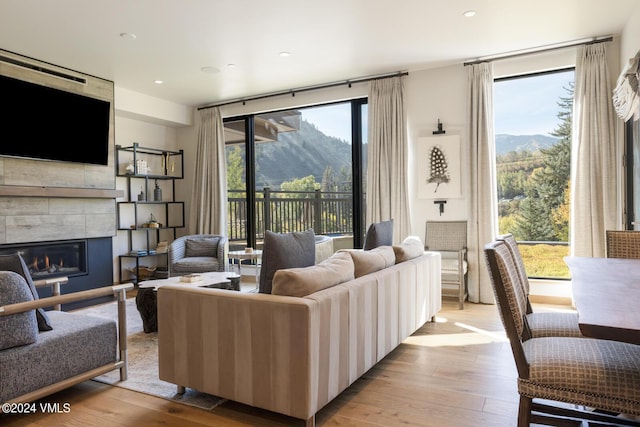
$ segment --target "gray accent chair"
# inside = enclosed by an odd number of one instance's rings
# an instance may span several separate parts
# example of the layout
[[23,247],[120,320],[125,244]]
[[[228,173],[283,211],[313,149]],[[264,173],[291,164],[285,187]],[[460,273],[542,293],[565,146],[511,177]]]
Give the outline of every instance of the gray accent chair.
[[[516,264],[507,245],[502,241],[495,241],[484,246],[485,259],[501,319],[511,346],[518,374],[517,385],[519,396],[518,427],[525,427],[532,423],[546,425],[568,425],[569,420],[578,421],[577,425],[582,425],[579,420],[592,420],[601,421],[603,425],[640,425],[637,421],[606,415],[603,411],[618,414],[640,415],[640,346],[623,342],[588,338],[564,337],[549,337],[531,338],[526,314],[526,299],[518,284],[518,274]],[[597,409],[599,411],[587,411],[568,409],[573,405]]]
[[[116,369],[120,370],[120,380],[127,380],[126,311],[125,305],[126,291],[134,286],[129,283],[43,298],[39,298],[27,269],[23,270],[24,263],[19,255],[7,255],[0,258],[0,265],[6,268],[0,271],[0,403],[31,402],[76,384]],[[36,315],[36,310],[72,302],[90,300],[106,296],[116,296],[118,300],[118,321],[92,316],[55,310],[47,311],[43,318]]]
[[228,241],[227,237],[221,235],[207,234],[199,234],[179,237],[172,242],[169,247],[169,273],[170,277],[179,276],[196,273],[213,272],[217,271],[221,272],[227,270],[228,258]]

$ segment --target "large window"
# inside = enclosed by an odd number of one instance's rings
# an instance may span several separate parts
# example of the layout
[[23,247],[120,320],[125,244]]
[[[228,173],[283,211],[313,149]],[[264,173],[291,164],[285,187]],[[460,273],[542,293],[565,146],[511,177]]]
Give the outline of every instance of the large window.
[[229,218],[228,233],[232,244],[254,246],[260,242],[266,230],[281,232],[301,231],[311,228],[318,234],[345,236],[352,241],[351,246],[361,246],[364,198],[363,177],[365,173],[363,147],[366,140],[366,99],[260,114],[225,121]]
[[495,133],[499,220],[499,230],[501,234],[512,233],[518,242],[529,276],[540,278],[569,278],[569,272],[562,258],[568,254],[569,229],[571,132],[574,70],[566,70],[495,80],[494,90]]

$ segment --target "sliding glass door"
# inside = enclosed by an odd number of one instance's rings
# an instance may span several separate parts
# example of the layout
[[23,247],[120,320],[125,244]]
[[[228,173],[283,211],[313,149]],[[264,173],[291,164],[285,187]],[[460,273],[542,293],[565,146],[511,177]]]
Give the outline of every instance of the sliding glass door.
[[366,161],[363,155],[366,139],[366,99],[318,106],[271,112],[225,120],[229,219],[228,232],[232,247],[258,247],[266,229],[276,232],[302,231],[312,228],[316,234],[338,236],[347,241],[346,246],[357,247],[361,246],[364,198],[363,183]]

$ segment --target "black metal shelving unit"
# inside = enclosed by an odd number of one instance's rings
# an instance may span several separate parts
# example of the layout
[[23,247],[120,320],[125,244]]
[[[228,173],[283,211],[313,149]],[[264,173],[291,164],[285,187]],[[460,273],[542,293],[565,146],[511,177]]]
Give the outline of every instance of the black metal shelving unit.
[[[139,280],[143,260],[153,258],[156,268],[159,264],[165,268],[156,270],[154,278],[168,277],[168,252],[155,252],[154,245],[161,241],[161,233],[168,233],[173,240],[176,236],[176,229],[184,227],[185,210],[183,201],[175,201],[175,180],[184,178],[184,161],[183,150],[175,151],[143,147],[135,143],[126,147],[116,145],[116,176],[126,178],[127,182],[127,200],[117,202],[117,229],[128,233],[128,253],[119,255],[119,280],[122,284],[124,277],[123,260],[134,260],[136,274],[131,273],[131,281],[136,284]],[[153,183],[170,181],[170,196],[166,198],[166,191],[160,200],[155,200],[153,194]],[[128,211],[132,224],[124,224],[125,209]],[[139,243],[134,242],[135,233],[145,233]],[[141,185],[142,196],[134,193],[134,185]],[[152,212],[148,218],[144,218],[145,212]],[[148,164],[154,165],[152,169],[146,169]],[[158,169],[161,173],[150,173]],[[160,212],[157,218],[152,214]],[[177,211],[178,219],[173,218]]]

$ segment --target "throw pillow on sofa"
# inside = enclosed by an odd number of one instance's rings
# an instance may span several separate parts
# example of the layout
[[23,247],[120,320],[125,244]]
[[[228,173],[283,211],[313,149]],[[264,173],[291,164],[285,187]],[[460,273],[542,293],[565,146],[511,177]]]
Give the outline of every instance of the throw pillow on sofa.
[[272,285],[272,294],[298,297],[302,297],[332,286],[354,279],[354,264],[350,255],[345,252],[339,252],[316,265],[302,268],[281,269],[275,272]]
[[370,250],[379,246],[391,246],[393,243],[393,219],[386,221],[382,221],[377,223],[373,223],[368,227],[365,238],[363,249],[365,250]]
[[259,293],[271,293],[272,289],[272,283],[274,275],[277,270],[290,268],[307,267],[315,264],[315,235],[314,230],[310,229],[303,232],[277,233],[267,230],[265,231],[260,272],[259,285]]
[[[0,350],[24,345],[31,344],[37,341],[38,333],[38,327],[36,317],[35,310],[30,310],[25,312],[0,317],[0,331],[4,331],[0,336]],[[15,272],[7,271],[0,271],[0,306],[23,302],[33,301],[34,299],[28,285],[23,277]]]
[[392,246],[396,256],[396,263],[400,263],[417,257],[424,254],[424,244],[420,238],[416,236],[409,236],[399,245]]
[[395,252],[391,246],[381,246],[367,251],[359,250],[344,250],[339,252],[349,253],[352,258],[354,265],[354,272],[355,278],[357,278],[376,271],[392,266],[396,263]]

